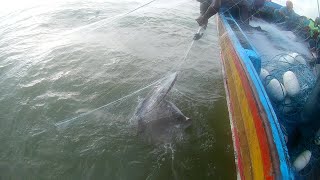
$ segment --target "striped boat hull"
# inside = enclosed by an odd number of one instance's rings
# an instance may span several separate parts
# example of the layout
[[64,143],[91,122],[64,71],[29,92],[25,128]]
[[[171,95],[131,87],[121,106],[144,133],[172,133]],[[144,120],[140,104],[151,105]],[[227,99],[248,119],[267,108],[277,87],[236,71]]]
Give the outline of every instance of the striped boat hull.
[[232,131],[238,174],[238,179],[293,179],[292,170],[290,167],[289,159],[282,133],[280,130],[278,122],[269,100],[259,79],[255,68],[246,52],[252,49],[249,42],[245,47],[240,42],[234,33],[234,29],[229,25],[230,22],[235,23],[233,19],[222,14],[220,14],[217,19],[221,50],[221,58],[223,66],[223,71],[229,111],[230,117],[230,122]]

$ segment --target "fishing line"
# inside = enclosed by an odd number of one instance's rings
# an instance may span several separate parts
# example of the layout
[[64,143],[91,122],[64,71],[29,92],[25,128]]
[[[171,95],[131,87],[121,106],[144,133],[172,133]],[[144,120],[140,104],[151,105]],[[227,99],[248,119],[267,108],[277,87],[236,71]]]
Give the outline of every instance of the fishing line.
[[[107,107],[116,103],[137,93],[154,85],[155,85],[167,77],[164,77],[154,82],[136,91],[118,99],[114,101],[95,109],[79,115],[73,118],[64,120],[55,124],[58,129],[64,128],[73,121],[81,117],[83,117],[99,110],[103,108]],[[178,66],[177,74],[179,73],[182,65],[186,60],[193,46],[195,40],[193,39],[186,52],[182,59],[182,61]],[[137,8],[126,13],[121,15],[122,16],[124,16],[133,12],[157,0],[153,0]],[[162,100],[155,106],[156,107],[160,104]],[[147,112],[147,113],[152,111],[154,108],[151,109],[151,110]],[[200,27],[198,31],[199,31],[201,27]],[[90,26],[92,25],[91,23]],[[101,22],[100,20],[99,22]],[[97,23],[96,21],[95,23]]]
[[[134,9],[123,14],[117,15],[113,17],[106,19],[95,22],[86,26],[81,26],[83,27],[74,30],[68,31],[67,34],[73,32],[89,27],[106,20],[110,20],[110,22],[111,22],[117,18],[119,17],[123,17],[142,8],[152,3],[157,0],[152,0]],[[32,67],[32,63],[31,65],[28,61],[27,63],[25,63],[29,65],[25,68],[30,69],[28,68]],[[79,116],[84,116],[91,113],[92,111],[85,113]],[[3,77],[1,81],[0,79],[0,83],[1,83],[6,80]],[[108,104],[97,109],[97,110],[104,107],[108,105],[110,105],[110,103]],[[72,118],[72,120],[75,119],[80,118],[78,117],[74,117],[76,118]],[[13,68],[14,69],[10,70],[8,71],[10,72],[17,68]],[[143,88],[139,90],[138,91],[145,89]],[[116,102],[111,102],[111,104],[115,103]],[[147,86],[144,88],[148,87],[150,86],[151,85]],[[144,24],[148,22],[147,20]],[[25,65],[22,65],[21,68]],[[119,100],[122,99],[121,97]],[[116,103],[118,101],[117,99]],[[136,93],[138,92],[133,92]],[[125,97],[127,97],[126,95]]]
[[152,0],[132,10],[122,14],[116,15],[112,17],[100,20],[101,21],[97,21],[93,23],[89,24],[85,26],[80,27],[69,31],[65,33],[62,34],[68,34],[84,29],[95,25],[102,22],[107,21],[106,23],[108,23],[112,22],[117,19],[123,17],[136,11],[158,0]]
[[[139,32],[131,34],[124,44],[125,44],[131,39],[137,36]],[[151,20],[149,19],[145,20],[142,25],[142,26],[149,22]],[[114,87],[110,90],[112,90],[115,89],[121,86],[122,85],[118,85]],[[151,3],[151,2],[148,3],[143,5],[139,7],[140,8],[141,8]],[[131,11],[125,14],[129,14],[129,13],[133,12],[138,9],[137,7],[136,9]],[[116,44],[120,45],[119,41],[118,43],[117,41]],[[103,56],[107,53],[106,51],[104,54],[103,52]],[[65,49],[64,53],[66,51]],[[131,63],[133,61],[132,59]],[[102,99],[103,98],[99,99],[102,100]],[[100,20],[99,22],[101,22]],[[130,63],[129,61],[128,63]],[[140,71],[142,71],[141,69]],[[81,92],[83,92],[82,90]]]
[[185,63],[188,56],[192,48],[195,41],[196,40],[192,40],[192,41],[187,50],[185,54],[181,59],[181,62],[174,67],[173,66],[172,71],[176,68],[175,72],[177,72],[179,74],[181,71],[181,66]]
[[[177,77],[179,74],[180,70],[179,70],[181,66],[185,61],[186,60],[188,55],[192,48],[195,40],[193,40],[189,47],[178,68],[178,71],[174,71],[177,73]],[[169,92],[169,91],[164,94],[162,99],[155,105],[153,105],[155,106],[148,111],[144,113],[147,114],[151,112],[157,107],[161,104],[164,99]],[[129,121],[130,122],[132,121],[132,117]],[[161,78],[164,79],[168,76]],[[161,81],[160,79],[159,82]]]
[[[161,79],[150,84],[129,94],[118,99],[100,107],[87,112],[81,114],[77,116],[70,119],[67,119],[57,123],[55,123],[55,125],[58,129],[65,128],[68,124],[77,119],[79,118],[87,115],[97,111],[101,109],[109,106],[121,101],[122,100],[131,96],[138,93],[139,92],[152,86],[156,84],[164,78]],[[69,123],[67,124],[65,123]]]
[[[178,63],[178,70],[177,70],[179,73],[182,65],[186,60],[192,48],[195,41],[198,40],[195,36],[194,38],[190,45],[189,46],[188,50],[187,50],[185,55],[182,59],[182,61],[179,65]],[[232,6],[228,8],[223,12],[221,13],[225,13],[231,9],[236,6],[240,3],[242,2],[240,1],[238,2]],[[200,26],[197,31],[198,32],[194,34],[196,35],[199,34],[203,28],[204,27]],[[208,2],[203,2],[206,3],[208,4]]]
[[[131,34],[131,37],[130,35],[128,39],[127,37],[127,39],[124,43],[125,45],[128,41],[129,43],[129,40],[134,38],[135,37],[140,33],[138,32],[134,33],[136,34]],[[119,83],[118,85],[117,85],[110,90],[111,91],[121,86]],[[143,26],[151,20],[149,19],[148,20],[144,20],[146,21],[141,25]],[[130,61],[126,63],[129,64],[133,62],[135,60],[133,59]],[[138,74],[142,71],[144,70],[140,70],[136,73]],[[104,55],[108,52],[103,53],[103,56],[106,56]],[[116,42],[119,46],[121,44],[117,42]],[[102,100],[102,99],[103,98],[99,99]]]
[[185,93],[182,92],[176,88],[174,88],[175,91],[181,95],[193,101],[201,103],[206,103],[211,102],[215,100],[220,97],[221,97],[223,96],[215,97],[210,97],[206,99],[202,99],[198,97],[197,99],[193,98]]
[[[193,46],[194,42],[195,41],[198,39],[193,39],[191,43],[188,48],[188,49],[182,59],[182,62],[179,64],[177,69],[179,69],[175,72],[177,72],[177,76],[180,71],[182,65],[186,60]],[[147,114],[152,111],[160,104],[161,104],[161,103],[163,99],[159,102],[159,103],[155,105],[156,106],[147,112],[145,113]],[[204,27],[199,27],[198,32],[203,28]],[[163,79],[166,77],[162,78]],[[166,96],[165,94],[164,97]],[[172,24],[171,26],[173,26]],[[172,70],[171,71],[172,73]]]
[[[301,22],[300,22],[302,17],[301,15],[301,17],[296,19],[298,21],[297,25],[296,23],[294,29],[290,30],[296,35],[301,33],[299,32],[305,32],[304,27],[301,27]],[[284,18],[283,16],[280,20],[279,17],[276,17],[272,22],[271,20],[271,24],[275,24],[281,27],[282,26],[286,25],[287,23],[287,22]],[[248,19],[245,20],[248,20],[255,16],[253,15],[259,14],[259,11],[257,10],[251,15],[250,15]],[[308,34],[307,37],[302,37],[304,38],[303,41],[305,41],[311,37],[310,33],[306,33]],[[272,14],[273,12],[272,16],[274,16],[275,12],[273,10]],[[319,6],[318,7],[319,9]],[[239,11],[240,13],[240,10]],[[239,15],[240,17],[240,14]],[[284,22],[281,22],[282,21]]]
[[[177,77],[181,71],[181,68],[182,66],[186,61],[194,44],[194,42],[198,40],[200,38],[196,38],[196,36],[195,36],[189,46],[185,54],[181,60],[181,63],[180,63],[176,66],[173,68],[172,68],[171,72],[176,72],[177,73]],[[164,98],[163,99],[156,105],[154,105],[156,106],[147,112],[145,113],[148,113],[155,109],[160,103],[161,105],[161,103]],[[199,27],[196,34],[197,34],[203,29],[202,25],[201,27]],[[174,71],[173,70],[176,68],[176,70]],[[167,95],[163,96],[165,97]]]
[[[175,76],[178,76],[181,71],[181,67],[182,65],[186,60],[192,48],[194,43],[197,40],[193,39],[190,45],[189,46],[189,47],[185,54],[181,60],[181,62],[182,63],[178,64],[177,68],[178,67],[176,71],[173,71],[173,74],[175,72],[178,74]],[[161,104],[163,100],[169,92],[166,92],[166,93],[163,97],[153,108],[146,112],[145,113],[147,114],[154,110],[157,106]],[[175,68],[172,68],[171,73],[172,71]],[[164,76],[163,80],[165,78]]]
[[[82,29],[92,26],[103,21],[110,20],[111,23],[112,21],[117,19],[119,17],[123,17],[142,8],[156,1],[157,0],[152,0],[134,9],[123,14],[117,15],[110,18],[109,18],[95,22],[86,26],[83,26],[77,29],[71,30],[67,32],[65,33],[67,34],[71,34],[69,33],[75,32]],[[21,68],[25,66],[26,65],[28,66],[25,68],[29,69],[31,66],[32,68],[32,63],[30,62],[26,62],[28,63],[23,63],[25,64],[19,67]],[[3,77],[1,81],[0,79],[0,83],[1,83],[6,80],[5,79],[4,77]],[[18,68],[14,68],[8,71],[11,72],[15,70],[16,69]]]
[[[137,33],[130,36],[129,37],[127,41],[126,42],[127,42],[131,39],[138,35],[138,31]],[[151,20],[149,19],[145,21],[142,25],[142,26],[149,22]],[[121,86],[122,85],[118,85],[114,87],[110,90],[115,89]],[[183,40],[179,42],[176,44],[178,45],[182,44],[184,40]],[[128,62],[127,64],[129,64],[135,60],[133,58],[133,60]],[[138,75],[140,71],[141,72],[144,70],[142,69],[138,71],[137,73]],[[172,27],[174,24],[170,25],[169,27],[167,27],[168,29]],[[171,55],[173,53],[174,49],[172,49],[171,51]],[[132,118],[129,120],[131,123]],[[169,72],[173,72],[171,71],[173,70],[169,71]],[[187,57],[183,58],[186,59],[186,58]],[[127,43],[123,43],[125,44]]]

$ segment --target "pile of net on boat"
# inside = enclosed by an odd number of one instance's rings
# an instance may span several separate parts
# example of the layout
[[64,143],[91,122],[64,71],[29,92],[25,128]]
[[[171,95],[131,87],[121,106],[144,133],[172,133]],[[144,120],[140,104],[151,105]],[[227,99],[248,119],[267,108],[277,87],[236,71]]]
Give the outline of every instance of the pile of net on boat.
[[[310,95],[315,88],[315,84],[317,83],[317,79],[305,57],[296,53],[285,53],[272,57],[274,58],[264,58],[261,65],[260,78],[264,86],[279,120],[287,145],[292,162],[297,171],[302,174],[307,174],[314,171],[310,170],[319,162],[320,154],[319,148],[320,142],[317,142],[316,136],[318,128],[313,129],[308,127],[304,129],[300,128],[306,124],[303,115],[306,104],[309,99]],[[309,161],[305,165],[297,164],[298,160],[301,156]],[[300,165],[301,169],[298,168]]]
[[260,74],[260,77],[273,104],[278,116],[280,119],[289,123],[296,120],[297,116],[301,111],[308,97],[316,82],[316,78],[304,57],[296,53],[289,53],[287,54],[280,54],[268,60],[262,61],[262,66]]

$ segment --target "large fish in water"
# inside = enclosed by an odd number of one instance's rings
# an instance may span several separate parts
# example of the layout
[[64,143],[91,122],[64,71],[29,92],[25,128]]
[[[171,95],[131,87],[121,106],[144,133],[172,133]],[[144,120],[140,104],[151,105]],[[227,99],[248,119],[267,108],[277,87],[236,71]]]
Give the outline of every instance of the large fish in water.
[[172,88],[177,78],[177,73],[173,73],[163,80],[157,85],[149,93],[143,101],[139,103],[134,116],[138,122],[138,134],[145,138],[147,141],[155,143],[171,143],[174,138],[178,138],[182,136],[184,130],[191,125],[191,119],[183,115],[183,114],[173,103],[166,100],[165,98]]

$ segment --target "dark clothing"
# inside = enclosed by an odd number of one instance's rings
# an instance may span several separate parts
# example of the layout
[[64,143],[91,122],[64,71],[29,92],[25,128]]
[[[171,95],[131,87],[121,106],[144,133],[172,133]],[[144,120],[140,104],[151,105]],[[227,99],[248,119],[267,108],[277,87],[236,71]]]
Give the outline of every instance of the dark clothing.
[[248,25],[249,19],[249,11],[255,7],[256,5],[259,6],[261,5],[261,1],[263,6],[264,0],[259,0],[255,1],[251,0],[197,0],[201,3],[200,6],[200,14],[204,16],[204,17],[208,19],[215,14],[220,11],[221,6],[236,13],[232,14],[237,18],[238,18],[243,22],[247,23]]
[[216,8],[218,10],[219,10],[221,5],[225,7],[230,7],[238,5],[244,5],[248,2],[245,0],[197,0],[201,3],[200,8],[201,15],[202,14],[204,14],[207,10],[209,6]]
[[281,13],[281,15],[289,17],[289,18],[294,16],[295,14],[294,10],[292,9],[287,8],[289,7],[283,7],[279,9],[279,13]]
[[228,8],[232,8],[244,6],[248,8],[249,10],[254,9],[258,9],[262,7],[264,5],[265,1],[266,0],[196,0],[201,3],[200,6],[200,11],[201,15],[205,15],[204,14],[210,6],[213,7],[219,11],[220,7],[222,6]]
[[312,134],[319,130],[320,126],[320,120],[319,122],[320,112],[320,78],[318,78],[315,85],[304,106],[303,110],[301,114],[301,123],[299,127],[300,130],[303,135],[308,137],[314,135]]
[[199,1],[200,3],[200,14],[203,15],[204,15],[204,14],[212,3],[212,0],[205,0],[201,2],[200,1],[200,0]]

